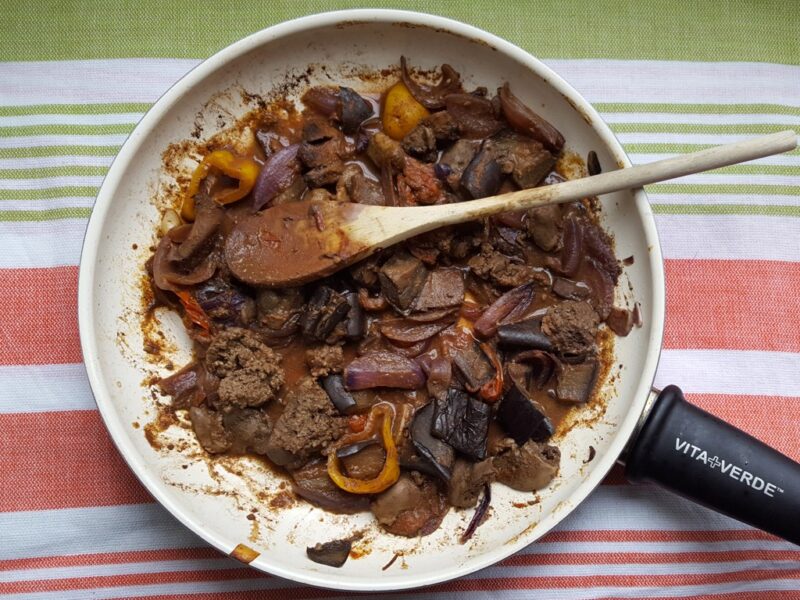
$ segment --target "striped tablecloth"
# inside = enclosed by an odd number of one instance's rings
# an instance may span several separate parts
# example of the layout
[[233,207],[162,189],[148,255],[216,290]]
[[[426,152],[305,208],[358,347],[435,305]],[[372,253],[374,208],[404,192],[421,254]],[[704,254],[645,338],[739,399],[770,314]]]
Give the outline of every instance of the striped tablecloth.
[[[221,556],[187,531],[154,502],[133,477],[110,442],[96,410],[81,363],[76,320],[76,285],[81,238],[99,185],[115,153],[147,107],[198,61],[239,37],[289,17],[360,4],[337,1],[276,2],[235,0],[163,2],[5,2],[0,17],[0,316],[0,598],[325,598],[342,596],[265,576]],[[421,1],[379,4],[441,13],[486,28],[540,56],[598,108],[636,164],[788,127],[800,128],[800,8],[794,2],[581,2],[565,0],[524,3],[463,0],[444,4]],[[798,459],[800,450],[800,153],[795,152],[649,187],[666,259],[668,310],[665,345],[657,383],[680,383],[693,401]],[[616,473],[551,534],[500,564],[455,582],[400,596],[406,598],[800,598],[800,549],[653,488],[627,486]]]

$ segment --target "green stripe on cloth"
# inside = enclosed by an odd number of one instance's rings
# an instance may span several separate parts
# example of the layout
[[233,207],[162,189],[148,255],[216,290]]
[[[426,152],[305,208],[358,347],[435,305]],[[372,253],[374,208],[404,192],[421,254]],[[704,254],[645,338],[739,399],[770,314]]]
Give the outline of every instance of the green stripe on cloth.
[[596,103],[592,106],[600,112],[642,112],[688,114],[773,114],[800,115],[800,106],[790,106],[775,104],[703,104],[689,103],[685,104],[673,103]]
[[124,134],[130,133],[135,125],[134,123],[125,123],[121,124],[82,125],[66,124],[31,125],[4,127],[0,126],[0,137],[8,137],[38,135],[91,135]]
[[97,103],[95,104],[48,104],[13,106],[0,106],[0,116],[18,116],[46,114],[83,115],[125,113],[142,113],[149,109],[152,104],[144,103]]
[[709,173],[723,174],[766,175],[800,175],[800,166],[759,164],[745,164],[743,165],[734,165],[709,171]]
[[659,193],[686,194],[742,194],[765,195],[800,195],[800,186],[786,185],[746,184],[684,184],[663,183],[646,186],[647,190],[655,194]]
[[[610,113],[619,112],[694,114],[780,114],[800,116],[800,106],[791,106],[775,104],[717,104],[711,103],[703,104],[689,103],[685,104],[671,103],[600,103],[592,105],[600,112]],[[18,116],[48,114],[82,115],[126,113],[145,113],[152,105],[148,103],[91,103],[89,104],[53,104],[0,106],[0,116]]]
[[[625,151],[632,154],[665,153],[689,153],[716,146],[713,144],[696,144],[674,143],[655,143],[635,143],[623,144]],[[790,155],[800,156],[800,148],[783,154]]]
[[[0,169],[0,179],[20,179],[62,176],[105,176],[109,168],[104,166],[65,165],[36,168],[12,169]],[[744,165],[733,165],[708,172],[715,174],[756,175],[800,175],[800,166],[759,164],[748,164]]]
[[77,208],[66,207],[43,210],[18,210],[4,211],[0,210],[0,222],[35,222],[48,221],[73,218],[89,218],[92,208]]
[[0,159],[9,158],[32,158],[52,156],[68,156],[72,155],[95,156],[114,156],[119,152],[120,146],[107,146],[61,145],[59,146],[42,146],[11,148],[0,148]]
[[[800,42],[797,13],[788,2],[777,0],[732,0],[692,3],[690,10],[682,0],[630,2],[626,0],[545,0],[534,3],[518,0],[432,3],[428,0],[373,0],[368,4],[382,8],[397,8],[436,13],[476,25],[516,43],[537,56],[567,58],[618,58],[723,61],[756,61],[800,64]],[[141,0],[120,0],[112,3],[50,2],[33,10],[29,3],[13,2],[4,7],[0,38],[0,55],[6,60],[49,60],[132,57],[202,58],[255,31],[287,19],[328,10],[363,7],[363,0],[295,0],[291,2],[267,2],[263,0],[219,0],[212,2]]]
[[790,129],[797,129],[798,125],[766,124],[701,124],[679,123],[610,123],[609,127],[616,133],[694,133],[717,134],[746,134],[757,135],[773,133]]
[[59,166],[36,168],[14,169],[0,169],[0,179],[20,179],[37,178],[61,176],[103,176],[108,172],[108,167],[102,166],[91,166],[66,165]]
[[[800,206],[770,205],[709,204],[673,204],[651,203],[654,214],[675,215],[747,215],[791,217],[800,217]],[[72,218],[88,218],[92,209],[83,207],[67,207],[43,210],[18,210],[6,211],[0,210],[0,222],[45,221]]]
[[672,204],[650,203],[655,214],[676,215],[747,215],[793,217],[800,217],[800,206],[786,205],[750,205],[728,204]]
[[0,201],[7,200],[44,200],[75,196],[86,197],[93,197],[97,195],[99,188],[92,186],[63,186],[38,189],[25,189],[21,190],[11,189],[0,189]]

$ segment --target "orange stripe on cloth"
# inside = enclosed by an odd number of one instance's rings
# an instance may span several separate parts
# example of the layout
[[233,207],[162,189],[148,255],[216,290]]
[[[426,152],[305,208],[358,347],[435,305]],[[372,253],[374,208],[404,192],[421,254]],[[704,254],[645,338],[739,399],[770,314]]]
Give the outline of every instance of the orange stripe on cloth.
[[[208,592],[181,594],[170,594],[143,596],[129,596],[115,599],[119,600],[140,600],[144,598],[178,600],[309,600],[323,598],[343,598],[358,600],[360,596],[360,592],[345,592],[308,586],[301,584],[295,586],[270,589],[254,590]],[[417,593],[421,599],[428,598],[425,594],[430,588],[417,588],[409,591],[399,592],[381,592],[382,597],[390,598],[400,595],[412,595]],[[374,593],[369,597],[375,597]]]
[[38,592],[78,590],[98,588],[177,583],[223,581],[263,578],[271,578],[268,574],[246,567],[228,569],[218,569],[198,571],[184,571],[128,574],[44,580],[19,581],[4,583],[0,581],[0,595]]
[[82,361],[77,324],[77,285],[78,267],[58,267],[42,269],[0,269],[0,280],[3,284],[0,288],[0,365],[77,363]]
[[691,394],[687,397],[691,402],[748,433],[800,463],[800,438],[796,435],[800,421],[800,398],[786,397],[713,394]]
[[800,289],[800,263],[768,261],[712,260],[667,260],[665,264],[667,297],[664,347],[672,349],[722,349],[800,352],[800,294],[792,292]]
[[[685,596],[666,596],[671,600],[785,600],[789,600],[800,597],[800,593],[796,590],[768,590],[766,591],[755,591],[735,592],[716,594],[705,594]],[[653,600],[652,596],[633,597],[627,595],[623,596],[604,596],[597,600]]]
[[[778,580],[800,580],[800,570],[761,569],[723,573],[674,574],[654,575],[593,575],[491,578],[464,578],[441,584],[420,588],[416,592],[423,598],[435,593],[454,592],[541,589],[592,588],[609,586],[622,587],[660,587],[716,584]],[[185,600],[204,598],[247,600],[254,599],[267,600],[292,598],[296,600],[325,597],[358,597],[354,594],[300,586],[285,587],[285,588],[209,594],[194,594],[168,595],[175,600]]]
[[733,530],[587,530],[567,530],[551,531],[541,538],[537,543],[560,542],[714,542],[737,541],[756,541],[761,540],[782,541],[777,537],[762,531],[753,529]]
[[119,552],[37,557],[10,559],[0,561],[0,571],[14,570],[54,568],[84,566],[106,565],[158,561],[212,559],[218,559],[227,556],[212,547],[199,547],[197,548],[183,548]]
[[[777,580],[800,580],[800,571],[789,569],[755,569],[723,573],[680,573],[657,575],[590,575],[461,579],[420,589],[423,594],[460,591],[483,591],[509,589],[556,589],[582,587],[587,588],[610,586],[625,587],[702,585]],[[106,576],[55,580],[27,581],[0,583],[0,594],[79,590],[99,588],[193,582],[227,581],[266,578],[271,576],[254,569],[233,569],[190,572],[175,572]],[[261,590],[257,598],[313,598],[323,596],[336,596],[337,592],[298,587],[279,590]],[[177,598],[192,598],[192,595],[170,597]],[[237,598],[249,597],[237,594]]]
[[[665,348],[705,348],[800,351],[800,294],[787,294],[785,290],[800,289],[800,264],[773,261],[705,260],[667,260],[666,264],[667,278],[667,312]],[[4,284],[0,292],[0,364],[55,364],[80,362],[81,358],[77,329],[77,267],[57,267],[44,269],[0,269]]]
[[97,411],[65,411],[56,412],[0,414],[0,429],[4,438],[1,476],[0,511],[17,511],[143,503],[152,502],[150,497],[124,462],[109,437]]
[[499,563],[503,566],[583,565],[602,564],[671,564],[735,562],[756,560],[763,561],[800,561],[800,550],[747,549],[706,552],[701,551],[689,552],[597,552],[530,554],[517,553]]
[[[516,554],[502,561],[500,566],[614,564],[711,563],[754,561],[800,561],[800,550],[745,549],[707,552],[586,552],[574,553]],[[24,558],[0,561],[0,571],[125,564],[144,562],[186,560],[211,560],[225,558],[224,554],[210,547],[155,550]]]
[[478,591],[504,589],[555,589],[577,587],[592,587],[615,586],[624,587],[657,586],[663,587],[670,586],[703,585],[742,582],[766,581],[779,579],[786,580],[800,580],[800,570],[784,569],[755,569],[725,573],[680,573],[657,575],[596,575],[528,577],[472,579],[461,579],[449,584],[442,584],[424,588],[425,592],[449,591]]
[[[277,589],[228,592],[208,592],[193,594],[172,594],[140,596],[120,598],[116,600],[153,600],[167,598],[171,600],[285,600],[289,597],[293,600],[309,600],[323,598],[359,598],[358,594],[307,587],[298,585],[297,587],[289,587]],[[783,600],[795,597],[789,595],[795,591],[765,591],[761,592],[740,592],[705,595],[679,596],[664,596],[670,600]],[[405,592],[383,593],[388,599],[400,595],[411,595],[416,592],[420,598],[428,598],[432,591],[443,593],[458,591],[470,591],[459,585],[459,580],[433,588],[429,587]],[[634,598],[625,594],[625,596],[601,596],[596,600],[653,600],[652,596]],[[502,586],[496,590],[503,590]]]

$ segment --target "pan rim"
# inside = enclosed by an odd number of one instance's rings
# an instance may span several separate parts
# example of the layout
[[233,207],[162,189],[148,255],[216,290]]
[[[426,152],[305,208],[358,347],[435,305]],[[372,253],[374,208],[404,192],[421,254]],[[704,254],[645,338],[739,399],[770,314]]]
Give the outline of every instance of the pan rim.
[[[86,371],[102,418],[116,446],[132,471],[159,503],[183,524],[208,543],[228,554],[232,549],[229,544],[208,531],[151,481],[154,477],[137,458],[137,452],[120,430],[121,425],[110,401],[104,397],[93,316],[95,271],[98,243],[109,211],[112,194],[126,168],[138,150],[146,132],[185,92],[226,63],[266,43],[310,29],[366,23],[404,24],[443,31],[486,44],[524,65],[543,78],[582,113],[590,118],[594,129],[621,166],[628,168],[631,164],[621,145],[593,107],[561,77],[527,52],[505,40],[472,26],[453,20],[423,13],[383,9],[357,9],[316,14],[281,23],[255,33],[226,47],[194,68],[169,89],[147,112],[116,156],[101,186],[87,227],[81,254],[78,287],[78,314],[80,338]],[[653,300],[650,314],[643,316],[651,321],[652,331],[636,394],[623,421],[616,425],[614,442],[596,461],[590,473],[569,498],[570,506],[544,516],[534,531],[520,536],[517,540],[482,554],[462,564],[429,576],[417,576],[409,572],[400,586],[396,581],[382,582],[379,574],[371,580],[361,579],[344,584],[341,578],[297,568],[292,570],[259,563],[256,567],[274,575],[316,586],[357,591],[385,591],[407,589],[438,583],[466,575],[495,563],[512,554],[544,535],[578,506],[601,481],[622,452],[638,421],[654,377],[662,342],[665,305],[663,260],[654,220],[645,192],[640,189],[633,191],[637,213],[643,216],[644,235],[651,249],[648,258]]]

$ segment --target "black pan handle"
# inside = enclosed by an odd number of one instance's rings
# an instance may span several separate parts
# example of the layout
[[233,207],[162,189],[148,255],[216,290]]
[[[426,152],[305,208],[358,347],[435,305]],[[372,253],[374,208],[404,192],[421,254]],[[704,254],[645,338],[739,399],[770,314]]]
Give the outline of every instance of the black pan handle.
[[653,482],[687,498],[748,524],[800,545],[800,465],[749,435],[686,401],[681,390],[675,386],[668,386],[658,395],[637,436],[632,441],[624,460],[626,478],[633,483]]

